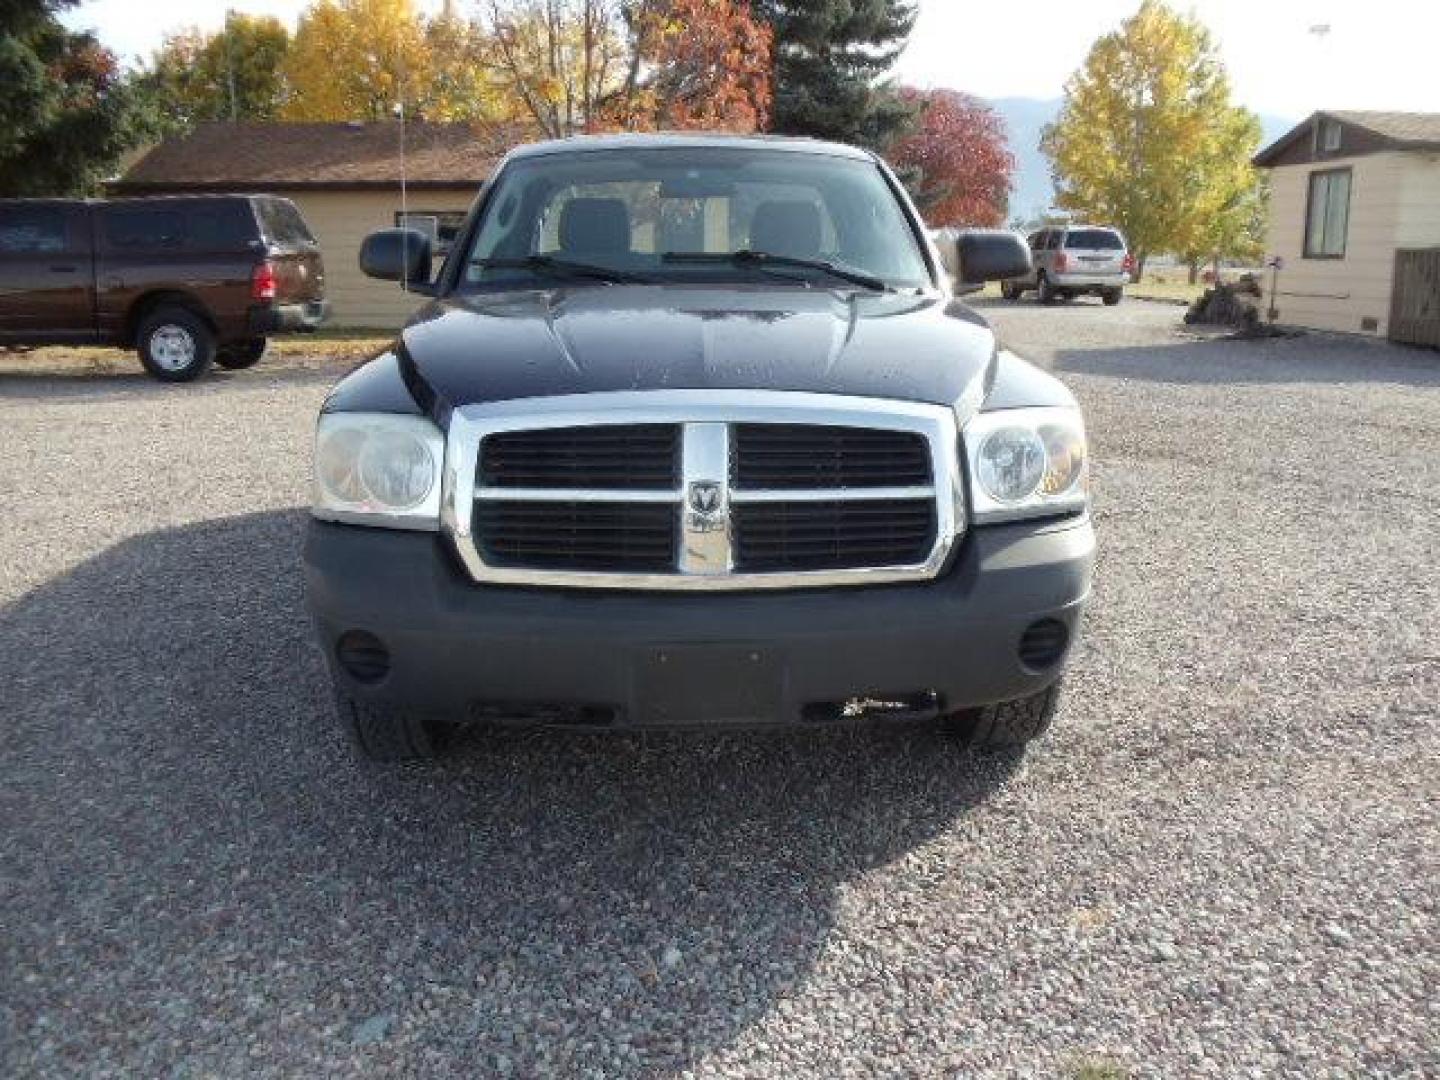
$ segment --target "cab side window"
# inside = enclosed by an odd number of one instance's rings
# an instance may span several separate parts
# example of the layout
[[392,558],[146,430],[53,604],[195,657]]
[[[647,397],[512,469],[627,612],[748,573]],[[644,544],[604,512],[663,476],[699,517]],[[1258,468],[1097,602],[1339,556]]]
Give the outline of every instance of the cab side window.
[[185,215],[185,241],[187,247],[200,251],[233,251],[246,245],[253,237],[256,230],[247,205],[237,202],[198,206],[188,209]]
[[66,250],[66,223],[64,210],[51,206],[13,206],[0,209],[0,254],[31,254],[60,252]]
[[176,209],[111,207],[105,211],[104,232],[107,244],[112,250],[137,251],[169,251],[178,249],[183,245],[185,233],[183,215]]

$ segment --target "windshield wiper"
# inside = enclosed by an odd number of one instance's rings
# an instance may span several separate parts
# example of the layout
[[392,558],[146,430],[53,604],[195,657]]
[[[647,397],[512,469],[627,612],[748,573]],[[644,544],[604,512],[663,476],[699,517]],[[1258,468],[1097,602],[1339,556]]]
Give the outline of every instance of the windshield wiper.
[[761,251],[743,249],[728,253],[686,252],[667,252],[662,255],[662,261],[672,263],[713,263],[726,262],[743,266],[770,267],[781,268],[790,267],[819,270],[831,276],[873,291],[889,291],[886,281],[862,271],[852,269],[821,259],[812,259],[775,254]]
[[471,264],[484,269],[521,269],[548,273],[555,276],[584,277],[619,283],[646,283],[650,281],[644,276],[620,269],[578,262],[546,255],[537,254],[516,258],[491,258],[474,260]]

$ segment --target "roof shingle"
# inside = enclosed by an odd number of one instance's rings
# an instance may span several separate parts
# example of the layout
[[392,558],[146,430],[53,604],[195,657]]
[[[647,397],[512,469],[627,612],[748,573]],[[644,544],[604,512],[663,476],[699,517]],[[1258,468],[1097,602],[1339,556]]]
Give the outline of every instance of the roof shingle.
[[[148,152],[111,187],[117,191],[258,186],[285,187],[395,186],[400,182],[399,122],[311,123],[201,123],[187,135],[163,141]],[[475,187],[488,176],[499,159],[521,136],[462,123],[409,122],[405,127],[406,182],[418,186]]]
[[1440,113],[1391,112],[1387,111],[1328,111],[1326,115],[1357,126],[1366,128],[1388,138],[1401,142],[1440,143]]

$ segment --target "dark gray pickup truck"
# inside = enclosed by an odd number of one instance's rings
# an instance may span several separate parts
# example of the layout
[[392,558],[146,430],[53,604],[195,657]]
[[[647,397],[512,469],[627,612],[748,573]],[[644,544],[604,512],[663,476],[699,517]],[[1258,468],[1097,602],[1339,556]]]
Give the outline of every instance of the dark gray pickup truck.
[[[699,136],[619,136],[544,143],[513,151],[485,186],[438,275],[424,234],[392,229],[368,237],[360,258],[366,271],[432,297],[390,348],[345,378],[326,399],[316,432],[314,513],[305,553],[310,603],[346,724],[363,752],[381,760],[432,755],[458,722],[550,724],[594,728],[937,719],[984,746],[1022,745],[1048,727],[1090,582],[1094,540],[1088,512],[1086,439],[1078,406],[1064,385],[1001,348],[988,324],[958,299],[915,210],[884,162],[861,150],[809,141]],[[955,254],[962,283],[1010,279],[1029,271],[1029,252],[1009,233],[963,233]]]

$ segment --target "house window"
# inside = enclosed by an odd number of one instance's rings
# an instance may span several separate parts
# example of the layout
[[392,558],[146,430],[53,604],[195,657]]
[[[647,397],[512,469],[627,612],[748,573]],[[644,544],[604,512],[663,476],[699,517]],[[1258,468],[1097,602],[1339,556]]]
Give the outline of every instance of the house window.
[[395,212],[394,219],[396,227],[407,227],[424,233],[431,238],[433,254],[440,257],[447,255],[463,227],[466,211],[441,210],[412,210],[407,213]]
[[1342,128],[1339,122],[1332,120],[1320,120],[1318,124],[1317,148],[1320,153],[1335,153],[1341,149],[1342,135]]
[[1305,258],[1341,258],[1345,256],[1351,181],[1351,169],[1341,169],[1310,173],[1306,220],[1304,254]]

